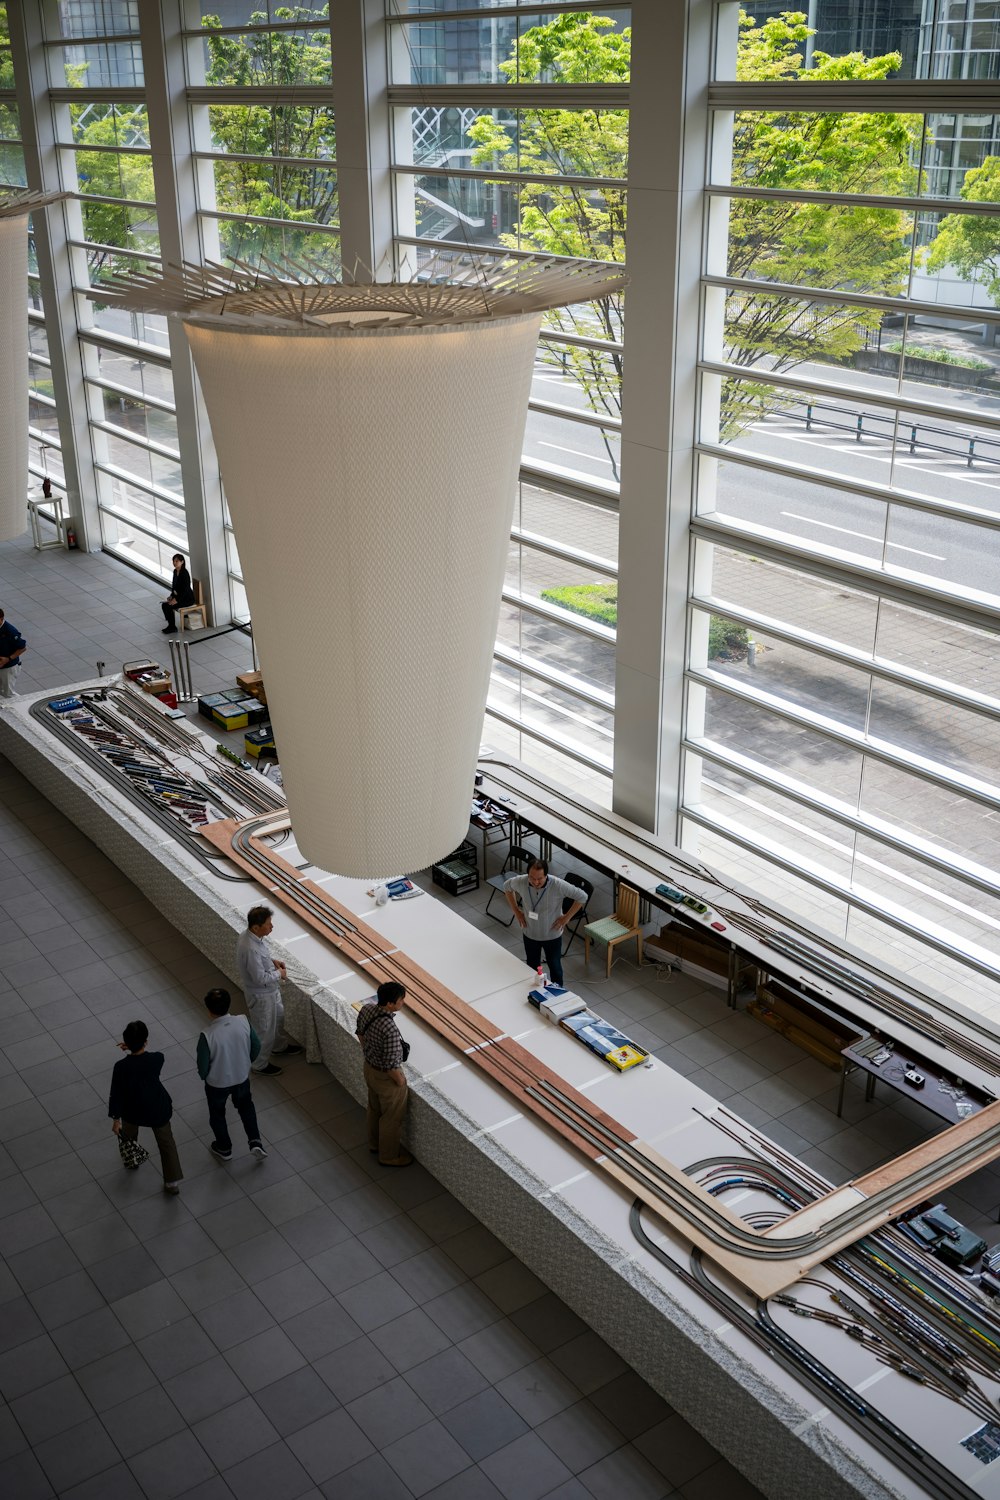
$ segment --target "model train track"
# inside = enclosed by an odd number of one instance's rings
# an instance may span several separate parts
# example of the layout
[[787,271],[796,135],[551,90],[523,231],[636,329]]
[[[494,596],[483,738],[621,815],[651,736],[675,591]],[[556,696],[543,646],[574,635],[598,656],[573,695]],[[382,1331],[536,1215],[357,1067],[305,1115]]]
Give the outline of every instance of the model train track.
[[542,1064],[534,1056],[440,984],[401,950],[386,947],[383,938],[261,842],[279,827],[274,817],[208,825],[202,836],[227,853],[273,895],[312,926],[377,983],[390,978],[405,984],[411,1009],[528,1110],[573,1144],[594,1166],[618,1182],[746,1286],[767,1296],[910,1207],[1000,1155],[1000,1104],[992,1105],[880,1170],[832,1192],[779,1225],[764,1234],[747,1226],[682,1172]]
[[[981,1376],[996,1384],[1000,1375],[1000,1327],[993,1316],[952,1285],[952,1274],[941,1268],[928,1269],[894,1243],[900,1236],[892,1229],[874,1235],[827,1262],[828,1282],[809,1278],[796,1289],[813,1288],[834,1304],[834,1310],[796,1296],[778,1295],[773,1301],[798,1317],[839,1329],[878,1363],[969,1413],[977,1422],[997,1425],[997,1405],[976,1382]],[[971,1496],[977,1492],[861,1394],[870,1382],[854,1388],[774,1320],[766,1298],[749,1307],[727,1293],[710,1275],[699,1251],[692,1254],[689,1272],[649,1236],[642,1223],[642,1206],[637,1200],[629,1217],[633,1234],[649,1253],[706,1299],[757,1344],[802,1381],[885,1454],[911,1472],[918,1465],[921,1487],[942,1500]],[[800,1178],[815,1175],[799,1164],[792,1176],[763,1156],[751,1159],[716,1157],[696,1162],[687,1169],[716,1194],[735,1189],[761,1191],[794,1208],[813,1197]],[[746,1214],[748,1222],[770,1222],[775,1215],[765,1210]],[[861,1302],[838,1286],[838,1278],[865,1300]]]
[[[797,919],[738,889],[701,864],[690,860],[673,848],[667,857],[670,877],[677,871],[712,888],[704,897],[730,926],[825,981],[867,1002],[994,1077],[1000,1077],[1000,1041],[993,1029],[972,1016],[953,1011],[945,998],[935,998],[935,1007],[959,1024],[950,1025],[929,1010],[927,997],[900,977],[892,975],[825,938],[820,938]],[[603,841],[613,857],[609,864],[614,869],[620,861],[621,824],[614,817],[596,808],[583,808],[579,802],[527,768],[484,756],[479,763],[488,769],[490,781],[516,798],[534,794],[540,806],[559,799],[558,821],[586,839]],[[628,832],[629,847],[645,851],[646,859],[629,855],[629,865],[656,883],[664,878],[665,855],[661,843],[631,828]],[[711,898],[720,890],[751,910],[719,907]]]
[[[249,812],[271,812],[284,808],[283,799],[263,781],[258,789],[242,769],[215,763],[194,741],[136,691],[111,687],[103,697],[96,692],[78,695],[86,713],[100,730],[104,739],[92,741],[43,701],[30,705],[29,714],[148,816],[203,865],[224,880],[243,883],[247,877],[233,873],[219,858],[207,855],[204,841],[187,820],[179,817],[169,801],[152,793],[157,771],[173,783],[171,790],[179,798],[184,795],[181,785],[188,790],[192,804],[198,802],[213,816],[242,818]],[[136,777],[127,773],[120,756],[112,761],[108,752],[125,752],[131,748],[144,773]],[[179,771],[177,762],[183,758],[192,764],[192,770]]]

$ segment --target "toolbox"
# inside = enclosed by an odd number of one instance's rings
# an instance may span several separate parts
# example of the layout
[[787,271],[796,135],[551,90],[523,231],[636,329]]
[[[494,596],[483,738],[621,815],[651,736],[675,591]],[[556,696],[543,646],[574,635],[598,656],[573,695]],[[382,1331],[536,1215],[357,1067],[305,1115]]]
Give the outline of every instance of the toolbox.
[[221,728],[226,731],[232,731],[246,728],[248,723],[247,714],[238,703],[224,702],[214,707],[212,711],[213,721]]
[[[198,697],[198,710],[199,714],[215,722],[219,722],[215,717],[215,709],[236,703],[245,703],[245,694],[240,689],[225,689]],[[255,709],[259,707],[254,699],[250,701]]]
[[273,731],[270,723],[265,723],[258,728],[250,730],[244,737],[245,754],[251,758],[258,759],[262,757],[276,756],[276,752]]
[[164,671],[158,664],[148,659],[140,659],[140,660],[123,663],[122,670],[123,677],[136,683],[142,676],[150,674],[162,676]]
[[214,709],[228,701],[223,693],[218,692],[199,696],[198,701],[198,714],[212,720]]
[[478,868],[467,864],[462,861],[454,859],[432,866],[432,881],[453,896],[479,888],[480,880]]
[[[162,668],[158,663],[146,659],[123,663],[122,672],[124,678],[133,683],[143,691],[154,696],[172,695],[173,687],[170,672]],[[176,700],[172,706],[176,706]]]
[[248,725],[255,727],[262,725],[267,719],[267,707],[253,697],[237,699],[237,706],[247,714]]

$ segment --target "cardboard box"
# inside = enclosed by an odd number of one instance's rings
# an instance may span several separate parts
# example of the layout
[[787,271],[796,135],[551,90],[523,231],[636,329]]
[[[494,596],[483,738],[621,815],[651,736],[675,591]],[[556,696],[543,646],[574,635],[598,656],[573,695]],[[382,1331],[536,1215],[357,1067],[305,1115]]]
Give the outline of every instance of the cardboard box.
[[258,671],[237,674],[236,681],[242,697],[251,696],[266,705],[266,694],[264,688],[262,674]]
[[684,971],[691,965],[718,978],[728,978],[730,969],[730,945],[711,934],[702,934],[668,923],[655,935],[644,939],[643,947],[652,950],[654,956],[659,952],[679,960]]

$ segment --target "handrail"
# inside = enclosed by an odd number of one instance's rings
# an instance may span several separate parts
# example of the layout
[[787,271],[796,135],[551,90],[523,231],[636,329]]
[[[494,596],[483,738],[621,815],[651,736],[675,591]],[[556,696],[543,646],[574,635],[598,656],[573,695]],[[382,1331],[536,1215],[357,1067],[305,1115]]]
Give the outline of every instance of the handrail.
[[[791,396],[788,401],[763,410],[763,417],[790,415],[789,407],[805,407],[805,431],[811,431],[814,424],[851,432],[859,444],[865,436],[891,439],[896,426],[897,417]],[[909,453],[913,455],[917,448],[945,454],[957,459],[964,457],[967,469],[975,463],[1000,464],[1000,439],[960,433],[928,423],[909,423],[910,435],[906,441]],[[966,446],[965,452],[946,445],[923,441],[917,436],[921,431],[955,439]],[[814,414],[826,412],[849,416],[853,420],[845,423]],[[977,452],[976,444],[987,444],[999,450],[994,455]],[[887,433],[864,427],[867,420],[873,424],[881,423],[889,429]]]

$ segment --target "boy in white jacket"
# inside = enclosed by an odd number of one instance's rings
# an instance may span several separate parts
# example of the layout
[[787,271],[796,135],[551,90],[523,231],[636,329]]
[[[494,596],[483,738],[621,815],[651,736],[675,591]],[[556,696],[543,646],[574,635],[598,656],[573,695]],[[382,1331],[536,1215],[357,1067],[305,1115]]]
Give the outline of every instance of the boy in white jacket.
[[250,1151],[261,1159],[268,1155],[261,1141],[250,1085],[250,1065],[260,1052],[260,1040],[245,1016],[230,1015],[231,998],[227,990],[216,988],[209,991],[203,1000],[211,1019],[197,1040],[197,1063],[199,1075],[204,1081],[214,1139],[209,1149],[222,1161],[232,1158],[232,1144],[226,1120],[226,1104],[232,1098],[246,1132]]

